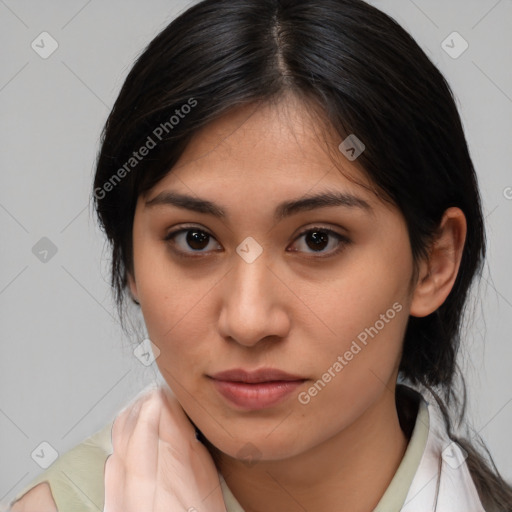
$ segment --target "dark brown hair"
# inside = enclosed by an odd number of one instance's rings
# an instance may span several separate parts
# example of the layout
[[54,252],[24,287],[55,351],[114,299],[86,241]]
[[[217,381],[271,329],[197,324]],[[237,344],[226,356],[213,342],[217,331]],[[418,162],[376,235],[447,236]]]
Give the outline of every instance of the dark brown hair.
[[[127,272],[132,271],[132,228],[136,199],[160,181],[173,167],[195,132],[235,107],[272,101],[287,93],[318,106],[341,140],[353,132],[367,147],[358,160],[367,176],[385,198],[399,207],[406,221],[415,264],[426,255],[446,208],[459,207],[467,217],[467,236],[458,277],[446,301],[433,313],[423,318],[410,317],[405,336],[399,374],[433,391],[444,411],[448,432],[469,452],[468,465],[486,510],[512,510],[512,487],[501,478],[490,456],[488,462],[469,441],[453,436],[447,407],[455,407],[464,416],[465,390],[455,394],[456,362],[468,292],[475,276],[480,273],[485,256],[485,233],[478,185],[457,108],[446,80],[409,34],[387,15],[360,0],[205,0],[189,8],[153,39],[131,69],[105,126],[94,184],[94,199],[98,217],[112,246],[112,283],[120,313],[127,288]],[[133,152],[149,144],[148,136],[156,143],[144,158],[135,158]]]

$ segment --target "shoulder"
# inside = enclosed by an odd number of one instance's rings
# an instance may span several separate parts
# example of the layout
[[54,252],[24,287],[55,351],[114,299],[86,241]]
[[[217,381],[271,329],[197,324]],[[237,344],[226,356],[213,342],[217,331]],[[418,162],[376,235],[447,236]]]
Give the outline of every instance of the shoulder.
[[58,512],[57,506],[53,498],[48,482],[43,482],[38,484],[23,495],[22,498],[16,501],[9,510],[12,512],[35,512],[36,510],[39,512]]
[[104,471],[106,460],[112,452],[111,436],[113,419],[101,429],[63,454],[47,469],[35,478],[17,494],[10,504],[14,512],[52,512],[72,510],[76,512],[85,512],[103,510],[104,502]]

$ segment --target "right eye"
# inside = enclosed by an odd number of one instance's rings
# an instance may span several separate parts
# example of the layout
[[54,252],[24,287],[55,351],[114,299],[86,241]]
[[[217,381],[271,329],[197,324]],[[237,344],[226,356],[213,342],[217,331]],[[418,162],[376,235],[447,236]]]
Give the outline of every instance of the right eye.
[[193,255],[194,254],[201,255],[211,251],[204,251],[214,239],[213,235],[202,229],[197,227],[182,227],[167,234],[164,240],[171,245],[171,249],[180,257],[198,257]]

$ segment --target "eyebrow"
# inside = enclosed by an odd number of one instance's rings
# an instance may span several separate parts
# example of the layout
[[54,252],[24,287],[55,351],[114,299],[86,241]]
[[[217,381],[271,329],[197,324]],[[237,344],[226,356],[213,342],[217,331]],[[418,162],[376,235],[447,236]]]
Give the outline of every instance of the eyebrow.
[[[331,207],[343,207],[353,209],[361,209],[373,214],[374,210],[368,202],[361,198],[351,194],[338,191],[327,191],[313,195],[307,195],[297,199],[280,203],[276,208],[274,214],[274,220],[278,221],[304,211],[310,211],[315,209]],[[168,191],[164,191],[145,203],[146,207],[160,206],[165,205],[174,206],[196,212],[211,215],[223,219],[227,217],[226,212],[222,207],[208,200],[180,193]]]

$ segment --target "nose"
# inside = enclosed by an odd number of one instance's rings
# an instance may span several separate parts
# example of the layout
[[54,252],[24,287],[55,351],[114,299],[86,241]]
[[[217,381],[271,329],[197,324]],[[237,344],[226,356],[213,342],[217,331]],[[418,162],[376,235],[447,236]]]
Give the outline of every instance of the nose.
[[221,292],[222,300],[221,312],[219,318],[219,331],[224,338],[233,340],[238,344],[250,347],[265,339],[278,339],[286,337],[290,328],[290,317],[286,305],[286,300],[290,301],[290,292],[269,265],[269,261],[264,252],[256,260],[250,263],[235,254],[235,265],[224,280]]

